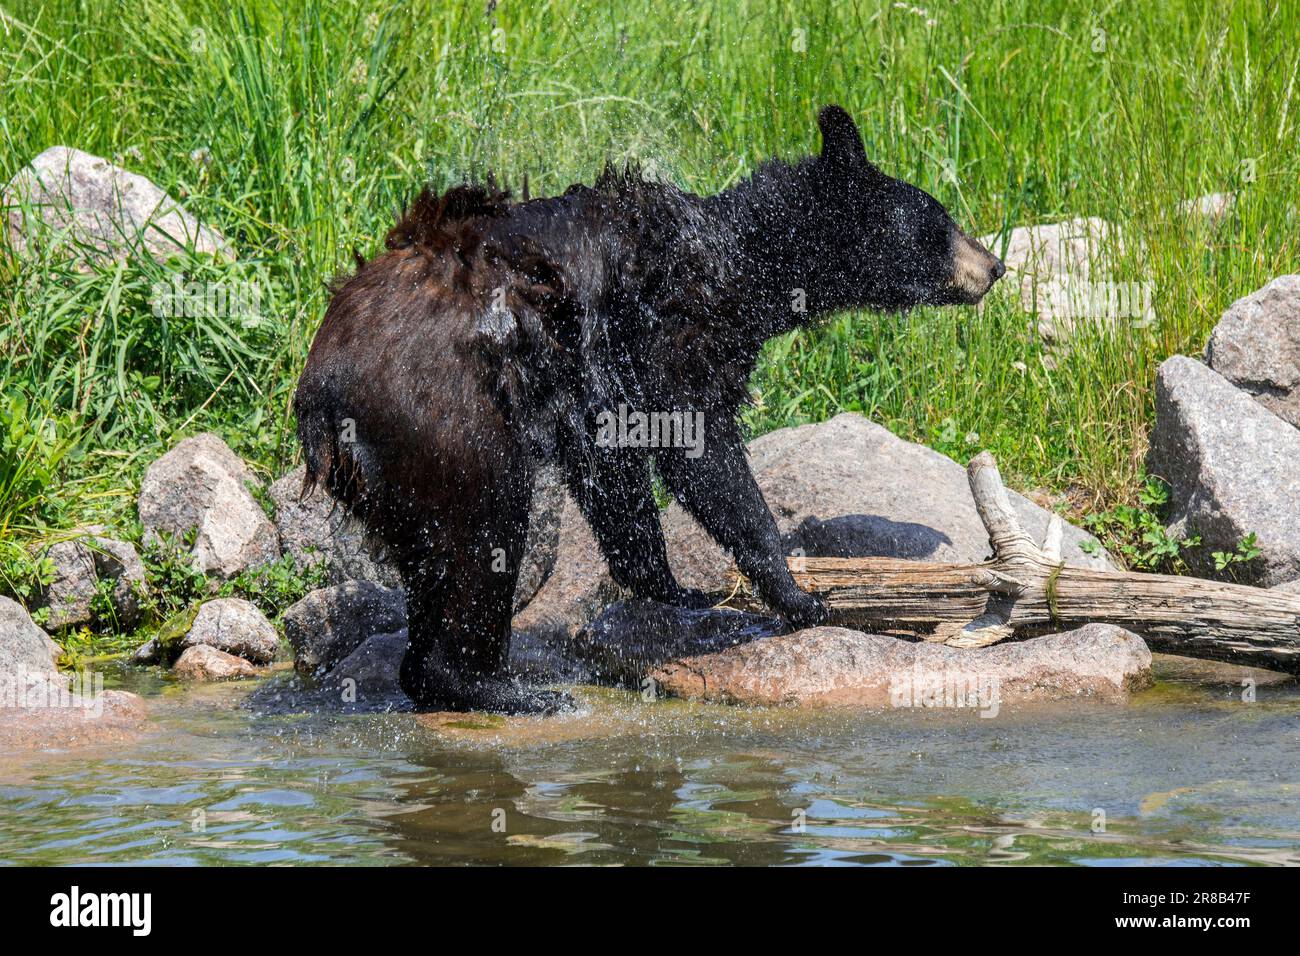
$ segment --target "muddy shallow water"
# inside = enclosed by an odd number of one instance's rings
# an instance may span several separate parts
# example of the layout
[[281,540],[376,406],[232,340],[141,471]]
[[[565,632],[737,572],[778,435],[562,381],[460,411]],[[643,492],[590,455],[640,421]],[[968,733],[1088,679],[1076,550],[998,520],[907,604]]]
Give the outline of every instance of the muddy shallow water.
[[809,864],[929,866],[997,863],[1132,864],[1257,863],[1300,864],[1300,684],[1260,685],[1255,703],[1241,702],[1242,688],[1167,672],[1127,708],[1080,704],[980,718],[975,711],[892,711],[884,713],[744,709],[642,699],[631,692],[582,688],[581,712],[549,720],[255,712],[246,705],[251,684],[187,688],[128,672],[109,682],[149,696],[153,726],[139,741],[92,750],[0,757],[0,859],[6,863],[305,864]]

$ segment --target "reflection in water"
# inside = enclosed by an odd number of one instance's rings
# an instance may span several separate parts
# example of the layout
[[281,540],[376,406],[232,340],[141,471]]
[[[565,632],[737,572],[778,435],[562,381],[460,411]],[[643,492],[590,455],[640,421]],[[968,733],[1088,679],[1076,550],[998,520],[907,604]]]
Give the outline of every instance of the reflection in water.
[[146,684],[161,732],[98,752],[0,759],[0,858],[9,863],[147,862],[172,863],[903,865],[1186,863],[1300,863],[1300,692],[1294,683],[1259,688],[1257,703],[1244,705],[1230,687],[1184,680],[1161,683],[1125,709],[1082,705],[1046,712],[1009,712],[992,721],[970,713],[750,710],[658,701],[612,690],[581,689],[582,713],[551,720],[397,714],[323,715],[303,711],[255,712],[241,705],[248,689],[229,686],[177,693],[167,685]]

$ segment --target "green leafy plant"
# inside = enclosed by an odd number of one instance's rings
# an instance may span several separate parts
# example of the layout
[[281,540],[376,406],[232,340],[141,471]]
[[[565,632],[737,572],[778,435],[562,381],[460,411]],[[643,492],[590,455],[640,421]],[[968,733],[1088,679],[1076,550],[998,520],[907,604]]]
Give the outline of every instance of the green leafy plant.
[[54,412],[30,400],[23,391],[10,390],[0,394],[0,540],[17,531],[31,531],[41,527],[52,517],[51,512],[57,501],[58,484],[66,461],[77,453],[83,432],[72,414]]
[[24,604],[29,604],[40,590],[52,583],[54,575],[54,566],[48,558],[33,551],[21,537],[0,537],[0,593],[10,596]]
[[328,572],[324,562],[314,562],[300,569],[293,555],[287,554],[279,559],[244,571],[220,587],[218,594],[223,597],[240,597],[252,602],[269,617],[277,620],[287,608],[311,591],[324,586]]
[[59,643],[63,650],[59,663],[62,668],[77,668],[82,666],[91,658],[124,655],[134,649],[140,642],[139,638],[133,633],[110,631],[106,632],[98,631],[90,627],[81,627],[68,630],[59,635]]
[[[1168,534],[1160,513],[1169,501],[1169,487],[1153,476],[1143,476],[1137,505],[1119,505],[1106,511],[1090,514],[1083,519],[1084,527],[1093,533],[1111,554],[1120,558],[1129,569],[1147,572],[1185,573],[1187,569],[1184,553],[1200,544],[1200,536],[1180,537]],[[1085,551],[1095,552],[1097,547],[1088,541],[1083,547]]]
[[156,533],[143,542],[142,560],[145,566],[147,586],[143,602],[145,611],[157,620],[164,620],[189,607],[196,602],[211,595],[215,588],[204,573],[194,566],[191,551],[197,533],[192,530],[179,538],[163,533]]
[[268,519],[274,524],[276,517],[275,503],[267,487],[260,483],[253,481],[246,481],[245,486],[249,493],[259,505]]
[[1248,564],[1261,556],[1262,552],[1257,543],[1256,534],[1252,532],[1244,537],[1232,552],[1216,551],[1212,552],[1216,572],[1230,571],[1235,578],[1235,571],[1242,566]]
[[112,624],[116,623],[116,611],[113,601],[113,596],[117,583],[113,578],[101,577],[96,580],[93,594],[90,600],[90,612],[96,621]]

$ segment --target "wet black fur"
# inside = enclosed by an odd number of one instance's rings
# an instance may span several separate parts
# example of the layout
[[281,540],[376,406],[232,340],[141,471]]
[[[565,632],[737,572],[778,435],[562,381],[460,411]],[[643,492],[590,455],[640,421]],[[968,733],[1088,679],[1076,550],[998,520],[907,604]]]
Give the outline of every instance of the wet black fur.
[[[736,415],[763,342],[775,335],[849,306],[890,310],[949,301],[955,227],[938,201],[872,168],[849,114],[830,106],[821,113],[822,153],[795,163],[769,162],[739,185],[709,198],[643,179],[635,169],[605,171],[592,186],[575,185],[560,196],[516,203],[494,186],[462,186],[439,195],[424,191],[386,238],[387,249],[338,286],[314,343],[294,401],[310,484],[320,483],[383,539],[397,559],[408,595],[411,643],[402,670],[402,686],[421,708],[551,710],[561,698],[518,686],[505,671],[512,595],[523,546],[536,461],[557,460],[618,582],[639,596],[688,607],[708,604],[704,596],[680,589],[669,570],[651,485],[651,466],[674,495],[735,558],[769,604],[797,627],[825,620],[824,605],[795,586],[781,553],[777,529],[749,469]],[[679,449],[599,448],[595,442],[597,413],[623,405],[640,411],[704,412],[705,453],[692,461]]]

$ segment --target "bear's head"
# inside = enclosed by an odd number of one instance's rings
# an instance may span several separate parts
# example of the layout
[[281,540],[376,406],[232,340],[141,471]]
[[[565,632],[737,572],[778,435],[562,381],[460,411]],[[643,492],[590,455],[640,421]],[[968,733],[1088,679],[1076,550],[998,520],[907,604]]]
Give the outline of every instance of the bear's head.
[[885,311],[903,310],[919,305],[977,304],[1006,270],[1004,264],[978,242],[964,233],[938,201],[919,188],[884,174],[868,160],[859,130],[847,111],[833,104],[822,109],[818,118],[824,146],[813,162],[815,228],[818,234],[815,253],[823,258],[823,280],[833,287],[825,291],[839,304]]

